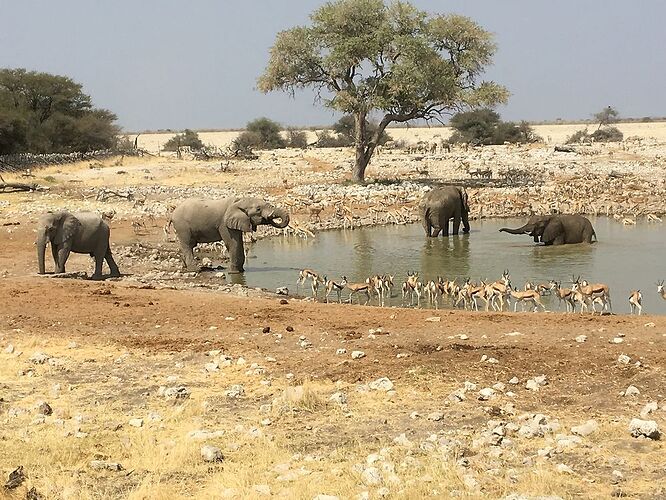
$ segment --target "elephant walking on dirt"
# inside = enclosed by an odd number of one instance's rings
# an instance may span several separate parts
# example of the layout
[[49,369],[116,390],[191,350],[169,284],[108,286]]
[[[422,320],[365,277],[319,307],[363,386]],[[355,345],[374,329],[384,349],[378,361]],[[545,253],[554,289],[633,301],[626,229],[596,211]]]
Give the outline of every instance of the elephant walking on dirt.
[[71,252],[88,254],[95,259],[95,271],[91,279],[102,279],[102,261],[106,260],[112,276],[120,276],[120,272],[113,258],[109,242],[110,230],[108,225],[98,214],[91,212],[71,213],[63,211],[44,214],[38,222],[37,239],[37,245],[39,274],[45,274],[45,253],[47,242],[50,242],[56,273],[64,273],[66,262]]
[[533,237],[535,243],[541,242],[545,245],[556,245],[586,243],[591,243],[596,240],[596,234],[590,220],[580,215],[551,215],[549,216],[532,216],[525,225],[517,229],[501,228],[499,232],[506,232],[512,234],[528,234]]
[[463,233],[469,233],[470,229],[469,221],[468,217],[469,213],[468,195],[464,187],[450,186],[440,188],[436,188],[425,194],[421,202],[421,214],[423,226],[428,237],[437,237],[441,231],[443,236],[449,236],[449,220],[453,218],[453,235],[458,235],[461,221],[463,222]]
[[244,271],[245,256],[242,236],[243,232],[256,231],[258,225],[269,225],[279,228],[285,228],[289,223],[289,215],[284,209],[278,208],[259,198],[245,197],[241,198],[226,198],[218,200],[187,200],[177,207],[172,214],[171,220],[181,245],[182,257],[187,270],[196,270],[193,252],[194,247],[199,243],[224,242],[229,253],[230,259],[229,273],[239,273]]

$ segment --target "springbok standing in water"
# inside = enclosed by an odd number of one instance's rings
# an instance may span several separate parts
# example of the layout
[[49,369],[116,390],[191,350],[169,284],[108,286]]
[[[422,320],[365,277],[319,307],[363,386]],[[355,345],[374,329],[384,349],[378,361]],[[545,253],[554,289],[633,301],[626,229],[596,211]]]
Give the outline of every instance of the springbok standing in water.
[[629,297],[629,302],[632,316],[637,309],[638,315],[642,315],[642,295],[639,289],[634,291],[632,291]]

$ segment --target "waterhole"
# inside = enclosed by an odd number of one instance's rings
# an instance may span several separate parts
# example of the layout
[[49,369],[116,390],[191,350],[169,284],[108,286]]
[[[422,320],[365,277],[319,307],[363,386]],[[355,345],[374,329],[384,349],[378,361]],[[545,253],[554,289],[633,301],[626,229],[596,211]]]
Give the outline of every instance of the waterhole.
[[[504,269],[509,269],[513,285],[521,289],[525,281],[546,282],[551,279],[561,281],[563,287],[571,286],[572,274],[592,282],[603,282],[610,286],[614,313],[629,313],[628,297],[632,289],[641,289],[645,314],[666,314],[666,302],[656,292],[657,280],[666,279],[666,229],[665,225],[642,222],[627,227],[611,218],[591,218],[599,243],[550,247],[535,245],[528,235],[513,235],[497,232],[500,227],[521,227],[526,219],[491,219],[472,222],[472,232],[468,235],[433,238],[426,238],[419,224],[321,232],[315,238],[301,239],[290,237],[268,239],[257,242],[250,251],[244,275],[230,276],[229,281],[271,289],[286,286],[294,294],[299,269],[310,268],[337,281],[345,274],[350,282],[363,282],[369,275],[390,273],[395,275],[394,295],[386,305],[402,306],[400,287],[409,271],[418,271],[423,282],[441,276],[447,279],[457,278],[460,283],[469,276],[472,280],[487,279],[493,281],[500,277]],[[544,302],[549,310],[559,309],[556,297],[545,297]],[[309,283],[299,288],[299,294],[310,295]],[[319,291],[319,299],[324,300],[322,286]],[[347,298],[348,291],[344,291],[343,300]],[[441,307],[451,307],[446,301]],[[330,300],[337,300],[333,293]]]

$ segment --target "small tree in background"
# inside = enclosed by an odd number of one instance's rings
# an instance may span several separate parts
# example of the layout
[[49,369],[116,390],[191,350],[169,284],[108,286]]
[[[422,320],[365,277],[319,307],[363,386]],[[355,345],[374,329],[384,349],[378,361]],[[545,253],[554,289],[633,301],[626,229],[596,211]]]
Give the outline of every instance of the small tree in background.
[[276,122],[264,117],[249,122],[246,126],[246,130],[239,135],[233,142],[233,147],[238,150],[267,149],[265,150],[283,148],[287,145],[285,140],[280,133],[282,127]]
[[586,142],[593,140],[597,142],[621,142],[623,139],[623,133],[616,127],[611,125],[619,121],[619,112],[610,106],[609,106],[601,111],[592,115],[599,124],[598,128],[593,133],[589,134],[586,129],[577,131],[567,139],[567,143],[572,144]]
[[[430,15],[401,0],[388,5],[382,0],[338,0],[326,3],[311,13],[311,26],[300,26],[278,33],[265,71],[258,81],[258,88],[263,92],[281,90],[293,94],[297,89],[312,88],[323,95],[323,105],[354,117],[355,162],[351,179],[363,183],[367,166],[385,128],[392,122],[402,123],[417,119],[432,120],[459,110],[493,105],[506,101],[508,96],[506,89],[492,82],[479,81],[486,67],[491,64],[495,48],[492,35],[467,17],[456,15]],[[367,130],[367,117],[374,111],[380,112],[381,119],[373,134]]]
[[179,147],[189,147],[193,149],[200,149],[204,147],[203,142],[199,139],[198,133],[189,129],[186,129],[182,134],[178,134],[167,141],[162,149],[165,151],[177,151]]
[[610,106],[609,106],[597,114],[596,112],[593,116],[596,119],[594,120],[599,122],[598,131],[601,127],[610,125],[617,122],[619,118],[619,112]]
[[540,141],[541,139],[527,122],[523,121],[518,125],[513,122],[503,122],[498,113],[488,108],[456,114],[451,119],[449,123],[455,130],[448,142],[457,143],[463,142],[474,145],[500,145],[506,142],[515,143],[531,143]]
[[307,136],[306,132],[301,130],[291,128],[287,130],[287,139],[286,143],[288,148],[306,149],[308,145]]

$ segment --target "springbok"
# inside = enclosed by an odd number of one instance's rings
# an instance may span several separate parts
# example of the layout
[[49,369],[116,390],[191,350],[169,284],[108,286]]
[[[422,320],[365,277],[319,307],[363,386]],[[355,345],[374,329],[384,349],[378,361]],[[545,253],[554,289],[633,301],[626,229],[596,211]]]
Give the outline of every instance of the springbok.
[[594,306],[595,303],[602,303],[602,309],[600,313],[607,309],[612,313],[612,305],[610,295],[610,289],[608,285],[602,283],[590,284],[585,280],[580,281],[580,276],[573,281],[572,291],[577,291],[581,293],[585,301],[589,300],[592,304],[593,312],[596,312]]
[[666,290],[664,286],[664,280],[660,280],[662,281],[656,283],[657,285],[657,293],[659,293],[662,298],[662,299],[666,300]]
[[[488,299],[486,302],[486,311],[490,303],[495,311],[503,311],[505,297],[510,294],[511,286],[509,271],[508,269],[503,272],[502,276],[499,280],[492,283],[486,287],[486,296]],[[496,303],[496,299],[499,299],[499,308]]]
[[413,298],[415,294],[417,297],[417,306],[421,307],[420,306],[420,300],[423,288],[423,284],[419,281],[418,276],[418,272],[408,272],[408,276],[402,286],[402,295],[403,305],[406,296],[409,295],[410,297],[410,304],[413,305]]
[[638,315],[642,315],[642,295],[639,289],[634,291],[632,291],[629,297],[629,302],[632,316],[637,309]]
[[558,305],[558,309],[561,308],[561,303],[565,302],[566,309],[567,313],[571,312],[575,312],[575,305],[573,293],[570,288],[561,288],[561,282],[553,281],[550,282],[550,289],[555,291],[559,301]]
[[346,287],[347,283],[347,276],[342,276],[340,282],[335,282],[334,280],[330,280],[326,279],[325,285],[326,291],[326,301],[328,304],[331,291],[335,291],[338,297],[338,303],[341,303],[342,290]]
[[318,274],[314,271],[310,269],[302,269],[299,273],[299,277],[296,283],[298,293],[298,286],[304,284],[307,279],[311,279],[311,285],[312,295],[316,298],[319,286],[320,283],[325,285],[325,279]]
[[510,295],[515,299],[514,306],[514,312],[517,312],[517,306],[520,301],[524,311],[524,302],[531,302],[534,306],[533,312],[537,312],[539,306],[543,309],[544,313],[546,310],[544,305],[540,299],[540,295],[536,290],[519,291],[516,289],[510,291]]
[[[370,285],[367,283],[346,283],[346,288],[350,290],[348,298],[348,303],[353,303],[353,296],[359,293],[363,293],[366,295],[367,299],[364,305],[367,305],[370,300]],[[360,298],[359,300],[359,306],[360,304]]]

